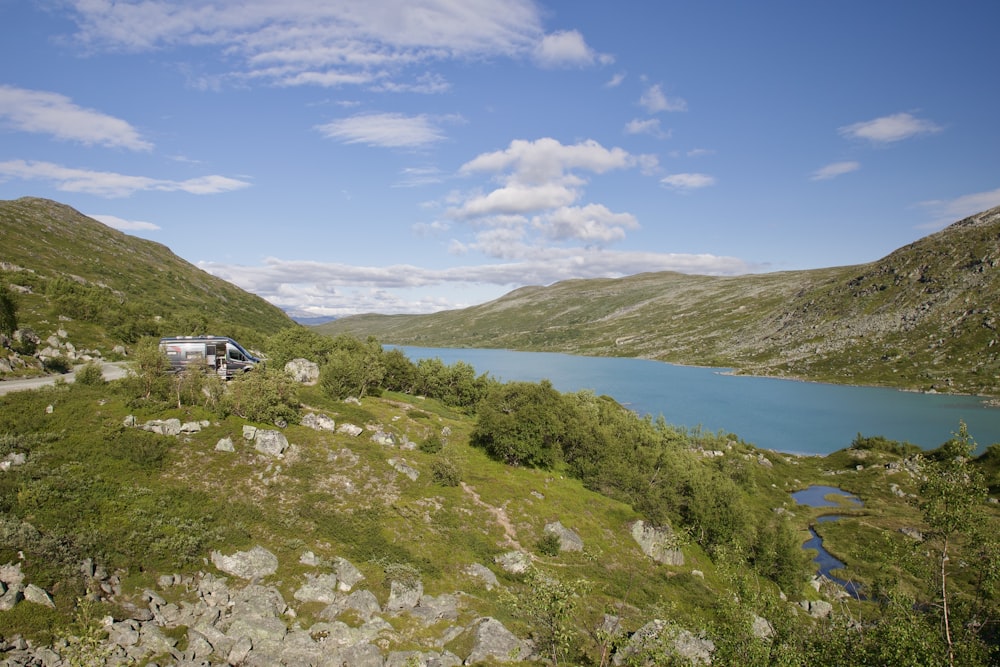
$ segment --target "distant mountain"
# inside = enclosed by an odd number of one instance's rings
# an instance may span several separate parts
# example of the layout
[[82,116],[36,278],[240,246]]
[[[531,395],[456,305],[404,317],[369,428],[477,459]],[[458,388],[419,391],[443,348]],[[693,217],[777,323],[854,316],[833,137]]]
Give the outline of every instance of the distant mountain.
[[305,326],[314,326],[334,321],[339,318],[332,316],[321,316],[307,317],[291,315],[292,319],[296,322]]
[[208,333],[259,338],[295,324],[284,312],[263,299],[206,272],[175,255],[164,245],[124,234],[57,202],[28,197],[10,201],[0,201],[0,282],[14,292],[19,304],[18,313],[19,325],[35,329],[44,337],[57,328],[70,329],[75,346],[87,345],[107,350],[119,343],[128,343],[143,335]]
[[728,277],[695,276],[668,272],[643,274],[617,279],[570,280],[545,287],[523,287],[484,305],[426,315],[358,315],[317,327],[324,334],[374,335],[384,343],[438,347],[480,347],[554,351],[600,356],[644,357],[679,363],[731,367],[745,373],[845,383],[994,395],[1000,394],[1000,335],[997,331],[997,305],[1000,294],[1000,207],[964,219],[868,265]]

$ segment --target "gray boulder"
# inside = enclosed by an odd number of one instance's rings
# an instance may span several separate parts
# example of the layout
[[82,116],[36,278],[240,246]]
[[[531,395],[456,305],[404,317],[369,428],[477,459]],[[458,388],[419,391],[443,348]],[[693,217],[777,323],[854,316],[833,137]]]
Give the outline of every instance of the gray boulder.
[[334,420],[325,414],[313,413],[308,413],[301,419],[301,425],[311,428],[318,431],[327,431],[334,432],[337,428]]
[[228,574],[248,580],[269,576],[277,571],[278,563],[277,557],[266,549],[259,545],[248,551],[237,552],[230,556],[226,556],[217,551],[211,552],[211,560],[218,569]]
[[335,574],[324,574],[318,575],[306,574],[306,583],[294,592],[294,598],[302,602],[320,602],[328,605],[334,602],[338,599],[337,587],[338,582]]
[[397,612],[417,606],[423,594],[423,587],[421,581],[411,582],[404,582],[392,580],[391,584],[389,598],[384,609],[388,612]]
[[419,472],[414,468],[401,459],[389,458],[388,462],[397,472],[406,476],[412,481],[416,481],[419,476]]
[[667,565],[680,566],[684,564],[684,555],[680,548],[679,541],[672,528],[668,525],[657,527],[652,526],[640,520],[631,525],[631,534],[644,553],[655,561]]
[[363,428],[353,424],[345,423],[339,426],[336,432],[343,434],[348,435],[352,437],[357,437],[363,432]]
[[301,358],[296,358],[286,363],[284,370],[293,377],[296,381],[306,385],[315,385],[318,381],[320,373],[319,367],[317,363]]
[[475,563],[468,566],[463,570],[465,574],[481,581],[488,591],[499,585],[497,577],[490,569],[480,563]]
[[573,531],[565,527],[558,521],[544,525],[543,533],[548,534],[554,534],[559,538],[560,546],[560,551],[582,551],[584,547],[582,539]]
[[472,665],[488,661],[507,662],[514,662],[526,660],[531,652],[527,644],[518,638],[512,633],[499,621],[493,618],[485,617],[476,622],[468,631],[472,633],[472,640],[473,648],[463,664]]
[[697,665],[711,665],[711,657],[716,647],[712,641],[695,635],[686,629],[679,629],[662,620],[656,619],[648,623],[633,634],[629,639],[626,645],[617,651],[612,661],[612,665],[635,664],[652,667],[660,663],[651,657],[642,660],[644,655],[655,656],[665,651],[684,661],[684,664]]
[[531,558],[529,555],[519,551],[510,551],[495,557],[495,562],[506,572],[512,574],[523,574],[531,567]]
[[289,446],[287,439],[281,432],[274,430],[257,429],[254,439],[254,448],[259,452],[269,456],[280,457]]
[[45,590],[34,584],[28,584],[24,589],[23,595],[25,600],[32,603],[37,604],[55,609],[55,604],[50,596]]

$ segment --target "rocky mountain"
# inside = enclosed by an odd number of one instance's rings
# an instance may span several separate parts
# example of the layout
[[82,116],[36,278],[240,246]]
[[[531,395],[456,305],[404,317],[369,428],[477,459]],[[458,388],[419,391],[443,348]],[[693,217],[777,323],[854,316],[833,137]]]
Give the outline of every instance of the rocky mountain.
[[110,352],[115,346],[128,345],[141,336],[207,333],[251,337],[270,334],[294,324],[282,311],[261,298],[209,274],[172,253],[165,245],[123,234],[58,202],[28,197],[10,201],[0,201],[0,283],[16,298],[18,327],[32,329],[43,339],[63,329],[79,348],[87,347]]
[[726,277],[652,273],[613,279],[571,280],[544,287],[524,287],[486,304],[437,314],[398,316],[360,315],[321,325],[318,330],[330,334],[373,335],[386,344],[455,347],[498,347],[604,356],[635,356],[679,363],[733,367],[744,373],[915,389],[996,395],[1000,390],[1000,364],[995,304],[1000,293],[997,264],[1000,259],[1000,206],[965,219],[866,265]]

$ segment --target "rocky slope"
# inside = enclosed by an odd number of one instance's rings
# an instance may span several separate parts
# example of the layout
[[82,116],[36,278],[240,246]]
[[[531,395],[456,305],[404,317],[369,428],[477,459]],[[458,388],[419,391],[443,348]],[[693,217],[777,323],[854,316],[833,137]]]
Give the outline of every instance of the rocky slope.
[[[36,348],[51,347],[75,361],[74,351],[64,346],[68,338],[77,350],[89,349],[88,355],[110,355],[116,346],[127,346],[143,335],[213,334],[264,336],[294,324],[280,309],[232,284],[211,275],[180,258],[163,245],[124,234],[57,202],[30,197],[0,202],[0,284],[16,299],[18,327],[24,330],[23,338],[0,346],[0,362],[9,357],[6,370],[23,370],[39,366],[39,358],[31,360]],[[30,350],[21,359],[9,351],[11,347]]]

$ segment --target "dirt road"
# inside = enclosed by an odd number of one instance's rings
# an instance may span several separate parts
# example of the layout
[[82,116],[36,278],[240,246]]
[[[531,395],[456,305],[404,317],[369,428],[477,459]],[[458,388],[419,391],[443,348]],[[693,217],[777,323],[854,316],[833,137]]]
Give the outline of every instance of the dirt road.
[[[75,379],[75,370],[65,374],[21,379],[0,381],[0,395],[16,391],[35,389],[55,383],[58,378],[71,384]],[[127,372],[126,362],[104,362],[103,367],[103,377],[107,380],[118,379],[125,376]]]

